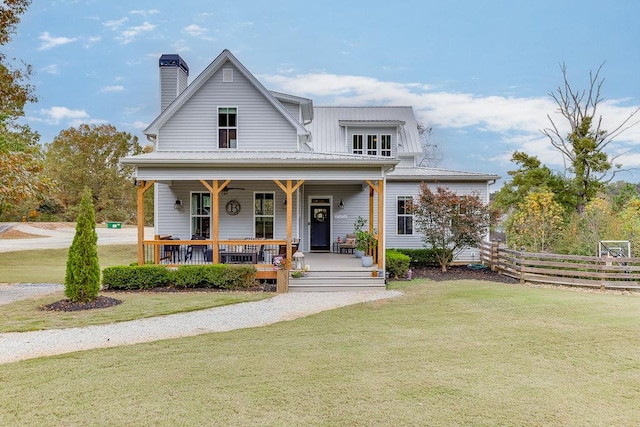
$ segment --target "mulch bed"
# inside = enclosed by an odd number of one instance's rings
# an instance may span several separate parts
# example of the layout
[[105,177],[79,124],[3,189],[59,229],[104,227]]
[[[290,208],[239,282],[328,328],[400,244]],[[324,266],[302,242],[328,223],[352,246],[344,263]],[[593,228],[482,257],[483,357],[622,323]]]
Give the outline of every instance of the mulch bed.
[[465,265],[449,266],[446,272],[442,272],[440,267],[431,267],[412,269],[413,278],[422,278],[436,281],[459,280],[474,280],[489,281],[507,283],[518,283],[518,280],[511,277],[494,272],[489,268],[471,268]]
[[52,311],[63,311],[67,312],[112,307],[123,302],[120,300],[103,296],[99,296],[96,300],[87,303],[77,302],[72,302],[67,299],[61,300],[53,303],[40,306],[41,310]]

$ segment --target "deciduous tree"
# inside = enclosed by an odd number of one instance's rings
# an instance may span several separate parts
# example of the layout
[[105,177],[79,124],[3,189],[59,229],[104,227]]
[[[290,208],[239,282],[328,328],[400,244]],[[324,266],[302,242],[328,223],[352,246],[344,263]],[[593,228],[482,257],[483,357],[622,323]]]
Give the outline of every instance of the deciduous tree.
[[563,211],[561,207],[554,199],[554,195],[551,191],[545,190],[528,193],[522,202],[518,204],[517,208],[509,217],[506,224],[506,229],[509,246],[519,249],[523,247],[527,250],[541,252],[548,250],[552,242],[552,238],[559,230],[562,224],[562,217]]
[[637,123],[634,118],[640,109],[636,109],[620,124],[611,131],[607,131],[602,128],[602,116],[598,116],[598,106],[602,101],[601,90],[604,80],[599,77],[603,64],[594,72],[590,72],[590,84],[587,90],[575,90],[569,83],[566,65],[562,64],[563,85],[550,95],[559,107],[559,111],[571,129],[567,134],[561,130],[563,126],[557,125],[550,115],[547,116],[552,126],[540,131],[548,137],[553,147],[559,151],[565,159],[567,172],[572,178],[572,189],[576,197],[575,210],[583,216],[586,204],[596,196],[605,183],[613,179],[623,165],[614,163],[620,155],[610,156],[607,152],[608,146],[623,132]]
[[57,199],[66,207],[69,213],[73,216],[74,208],[78,206],[83,187],[91,188],[97,221],[112,220],[128,220],[135,217],[136,207],[136,194],[133,181],[133,170],[129,167],[123,167],[119,161],[121,157],[142,152],[137,137],[125,132],[119,132],[113,125],[89,125],[83,124],[76,128],[71,128],[61,131],[47,147],[46,157],[47,161],[46,168],[48,176],[57,181],[58,187]]
[[478,246],[487,232],[491,222],[489,208],[485,205],[477,194],[469,195],[458,195],[444,187],[438,187],[435,193],[423,182],[420,189],[420,193],[417,200],[412,206],[411,210],[414,215],[418,230],[423,234],[423,238],[426,245],[436,250],[438,261],[443,271],[447,271],[447,267],[453,256],[457,255],[465,248]]

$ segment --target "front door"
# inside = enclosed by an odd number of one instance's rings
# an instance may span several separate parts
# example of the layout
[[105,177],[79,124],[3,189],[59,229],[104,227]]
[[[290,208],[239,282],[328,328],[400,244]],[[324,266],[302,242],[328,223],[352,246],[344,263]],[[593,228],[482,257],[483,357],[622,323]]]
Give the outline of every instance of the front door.
[[320,251],[330,251],[331,237],[331,229],[330,225],[331,213],[331,204],[326,205],[312,205],[310,209],[310,216],[311,214],[310,222],[311,226],[310,233],[310,249]]

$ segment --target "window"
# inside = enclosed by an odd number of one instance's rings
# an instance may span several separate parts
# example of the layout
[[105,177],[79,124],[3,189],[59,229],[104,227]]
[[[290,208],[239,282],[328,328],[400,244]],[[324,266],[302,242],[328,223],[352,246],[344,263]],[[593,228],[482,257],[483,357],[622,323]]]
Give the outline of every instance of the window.
[[254,200],[255,238],[273,239],[274,233],[274,214],[275,212],[274,207],[275,197],[274,193],[254,193]]
[[218,110],[218,147],[222,149],[233,148],[237,148],[237,108],[221,107]]
[[411,204],[413,200],[412,196],[397,196],[397,235],[413,235],[413,216],[410,212]]
[[376,135],[367,135],[367,154],[370,155],[377,155],[377,144],[378,136]]
[[353,135],[353,144],[352,149],[353,154],[363,154],[363,135]]
[[380,155],[383,156],[391,157],[392,150],[391,149],[391,135],[381,135],[380,138]]
[[191,193],[191,235],[199,235],[210,239],[211,204],[211,197],[210,193]]

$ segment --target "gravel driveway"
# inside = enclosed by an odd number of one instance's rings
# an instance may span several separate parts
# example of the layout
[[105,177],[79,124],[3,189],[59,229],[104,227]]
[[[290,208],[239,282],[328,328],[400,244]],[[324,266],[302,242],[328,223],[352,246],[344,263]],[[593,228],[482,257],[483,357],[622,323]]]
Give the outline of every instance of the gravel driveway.
[[291,320],[328,310],[359,303],[397,297],[403,293],[396,291],[357,291],[353,292],[290,293],[277,295],[270,299],[231,305],[198,311],[81,328],[74,328],[0,334],[0,363],[6,363],[33,358],[60,354],[96,348],[112,347],[202,334],[206,333],[227,331],[244,328],[264,326],[283,321]]

